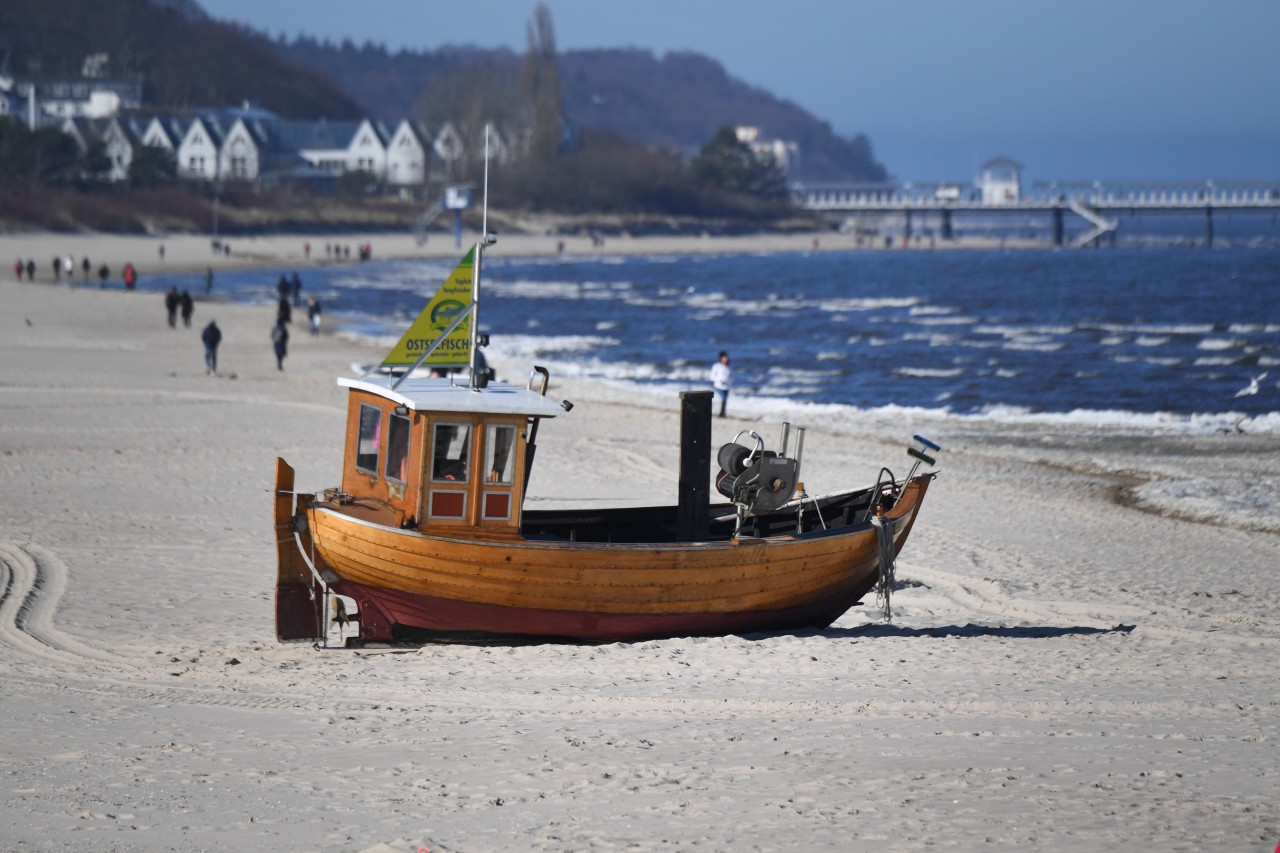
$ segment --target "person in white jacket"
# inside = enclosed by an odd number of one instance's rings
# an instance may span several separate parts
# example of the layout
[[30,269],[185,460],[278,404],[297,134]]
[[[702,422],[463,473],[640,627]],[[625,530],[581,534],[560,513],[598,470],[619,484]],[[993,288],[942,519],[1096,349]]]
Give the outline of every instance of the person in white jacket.
[[710,379],[713,390],[720,403],[719,417],[725,417],[728,394],[732,381],[732,374],[729,356],[726,351],[720,351],[718,360],[712,367],[710,371]]

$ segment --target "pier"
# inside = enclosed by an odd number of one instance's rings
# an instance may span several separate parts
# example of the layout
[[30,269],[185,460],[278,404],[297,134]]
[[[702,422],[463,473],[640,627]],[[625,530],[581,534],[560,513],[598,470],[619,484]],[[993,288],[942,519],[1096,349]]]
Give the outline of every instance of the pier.
[[1076,246],[1095,245],[1115,235],[1121,216],[1149,214],[1188,214],[1204,216],[1206,246],[1214,242],[1214,212],[1280,213],[1280,180],[1207,182],[1039,182],[1028,192],[1023,192],[1013,162],[1002,160],[990,163],[987,170],[975,184],[966,188],[954,183],[832,184],[793,184],[794,201],[805,210],[831,215],[881,214],[905,217],[904,237],[911,239],[913,219],[936,215],[940,221],[939,234],[943,240],[953,238],[953,216],[964,213],[1042,215],[1051,217],[1053,245],[1064,245],[1067,214],[1082,217],[1090,227],[1071,243]]

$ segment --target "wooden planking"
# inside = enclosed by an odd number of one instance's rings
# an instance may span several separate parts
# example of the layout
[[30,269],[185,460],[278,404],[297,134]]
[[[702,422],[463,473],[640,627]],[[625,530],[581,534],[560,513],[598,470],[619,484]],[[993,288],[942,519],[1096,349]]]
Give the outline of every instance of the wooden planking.
[[714,545],[627,548],[587,544],[550,546],[540,543],[494,545],[410,535],[352,524],[326,513],[316,513],[317,542],[327,562],[353,582],[463,600],[555,609],[595,608],[605,612],[650,612],[794,606],[819,599],[835,590],[866,582],[865,576],[875,568],[875,533],[867,529],[851,535],[740,546]]
[[311,574],[298,551],[293,532],[293,519],[295,504],[294,486],[295,470],[282,458],[276,457],[274,508],[275,533],[278,567],[278,584],[309,584],[312,580]]

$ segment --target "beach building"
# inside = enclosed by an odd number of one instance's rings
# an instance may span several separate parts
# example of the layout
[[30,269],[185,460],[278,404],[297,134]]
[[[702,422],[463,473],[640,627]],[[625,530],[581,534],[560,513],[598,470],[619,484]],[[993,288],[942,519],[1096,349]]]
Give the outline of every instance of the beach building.
[[212,181],[219,177],[218,169],[222,144],[225,134],[216,116],[210,115],[201,115],[193,118],[176,150],[176,159],[179,177],[184,179]]
[[423,185],[426,181],[428,165],[428,137],[424,128],[406,119],[401,121],[391,133],[387,134],[386,159],[386,181],[391,187],[406,188]]
[[735,128],[736,138],[747,146],[759,160],[772,160],[785,172],[789,171],[799,153],[799,147],[797,143],[764,136],[758,126],[739,126]]
[[1007,157],[999,156],[983,164],[981,173],[977,180],[977,188],[981,191],[983,204],[992,205],[1018,205],[1021,199],[1020,173],[1022,165]]
[[[175,115],[158,115],[146,120],[140,138],[143,145],[165,148],[176,156],[177,150],[189,127],[189,121]],[[132,121],[143,122],[143,116],[132,117]]]
[[[185,181],[241,181],[255,183],[300,180],[331,189],[336,177],[359,171],[403,194],[424,186],[431,179],[448,181],[460,174],[465,163],[484,157],[483,143],[472,145],[454,123],[445,122],[434,133],[420,123],[405,118],[393,125],[366,118],[358,121],[298,121],[282,119],[273,112],[244,103],[241,107],[204,109],[183,115],[128,110],[108,118],[66,117],[57,125],[73,137],[83,153],[101,141],[112,164],[101,179],[112,182],[127,181],[134,156],[143,145],[164,149],[173,155],[178,178]],[[494,162],[506,162],[514,150],[507,136],[497,131],[489,137],[489,155]],[[0,90],[0,115],[21,112],[24,102]]]
[[446,121],[435,135],[431,146],[436,160],[442,168],[433,176],[449,181],[456,179],[462,173],[460,168],[466,154],[467,147],[462,135],[453,123]]
[[141,104],[141,84],[135,81],[117,80],[86,77],[13,77],[0,75],[0,92],[4,93],[9,115],[17,117],[26,113],[24,109],[12,109],[18,104],[27,104],[33,97],[36,110],[36,123],[43,126],[56,125],[66,118],[109,118],[124,110],[138,108]]

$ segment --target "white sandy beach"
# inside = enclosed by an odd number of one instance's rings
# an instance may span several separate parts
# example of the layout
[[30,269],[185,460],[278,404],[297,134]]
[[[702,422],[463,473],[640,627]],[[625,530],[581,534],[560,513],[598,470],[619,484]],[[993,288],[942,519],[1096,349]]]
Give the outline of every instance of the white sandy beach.
[[[200,302],[191,329],[168,329],[158,295],[13,282],[12,259],[33,256],[45,276],[53,253],[158,265],[158,239],[37,235],[0,237],[0,425],[0,718],[0,848],[8,850],[556,851],[569,850],[1273,850],[1280,838],[1280,469],[1278,433],[1181,434],[867,414],[808,424],[804,477],[811,493],[873,483],[881,464],[906,469],[905,440],[920,431],[943,443],[939,474],[900,562],[891,625],[867,601],[825,632],[602,645],[457,646],[353,650],[275,643],[272,606],[275,570],[270,488],[277,455],[294,464],[303,490],[338,484],[346,400],[333,378],[370,353],[329,334],[314,340],[297,329],[282,373],[269,350],[270,309]],[[674,502],[678,404],[638,405],[617,390],[553,379],[552,395],[574,400],[573,412],[542,427],[531,501]],[[302,236],[230,241],[246,265],[302,250]],[[199,270],[211,256],[207,239],[167,237],[165,263]],[[206,376],[198,332],[213,315],[224,331],[220,377]],[[731,418],[715,422],[715,445],[747,426],[776,437],[779,425]],[[502,245],[509,252],[555,250],[553,237]],[[499,364],[500,376],[522,381],[528,366]],[[396,253],[384,237],[371,237],[377,257]],[[453,256],[452,239],[426,249]]]

